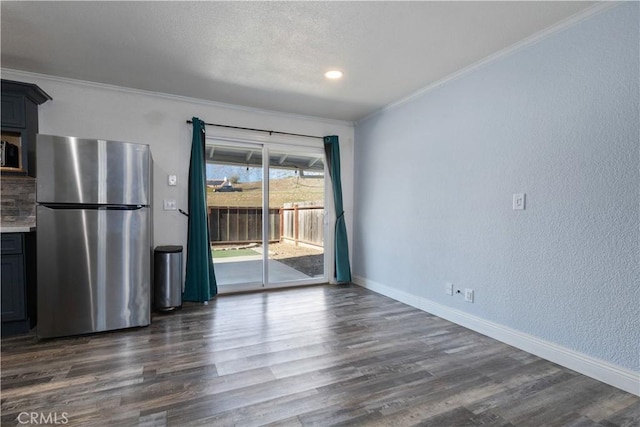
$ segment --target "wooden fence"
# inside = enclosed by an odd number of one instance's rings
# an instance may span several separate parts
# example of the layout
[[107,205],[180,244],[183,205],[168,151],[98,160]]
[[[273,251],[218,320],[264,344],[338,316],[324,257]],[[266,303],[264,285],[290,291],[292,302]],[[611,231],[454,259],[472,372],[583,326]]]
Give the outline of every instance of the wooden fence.
[[[322,247],[323,243],[324,219],[324,208],[317,202],[306,202],[302,203],[289,203],[281,208],[269,208],[269,242],[287,241],[295,244],[302,243]],[[242,244],[262,241],[262,232],[263,210],[259,207],[224,207],[208,206],[209,214],[210,236],[212,244]]]
[[319,202],[302,202],[300,203],[287,203],[281,208],[280,235],[280,239],[292,242],[295,244],[302,243],[323,247],[324,223],[324,208]]
[[[262,242],[262,232],[263,210],[259,207],[217,207],[209,206],[210,241],[215,244],[224,243],[233,244],[257,242]],[[269,210],[269,241],[274,242],[279,241],[280,217],[280,211],[277,207]]]

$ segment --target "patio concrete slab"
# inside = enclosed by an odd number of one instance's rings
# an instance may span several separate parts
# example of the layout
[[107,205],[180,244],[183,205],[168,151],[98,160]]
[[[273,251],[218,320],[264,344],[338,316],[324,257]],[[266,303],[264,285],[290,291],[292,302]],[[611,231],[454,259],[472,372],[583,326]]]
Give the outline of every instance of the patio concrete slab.
[[[227,285],[249,283],[262,283],[263,279],[262,274],[262,258],[251,256],[249,257],[234,257],[233,260],[227,259],[214,260],[214,264],[216,279],[219,285]],[[274,283],[294,281],[304,279],[309,279],[310,277],[303,273],[275,260],[268,260],[269,282]],[[239,258],[245,258],[241,261]]]

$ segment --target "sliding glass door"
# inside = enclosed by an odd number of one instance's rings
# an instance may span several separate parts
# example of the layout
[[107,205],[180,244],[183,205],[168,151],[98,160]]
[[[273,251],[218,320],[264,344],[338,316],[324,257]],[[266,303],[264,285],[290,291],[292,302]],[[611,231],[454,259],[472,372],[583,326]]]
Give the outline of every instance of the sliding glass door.
[[268,252],[269,282],[278,283],[297,281],[325,281],[324,243],[325,225],[324,196],[325,192],[324,169],[324,153],[297,152],[291,149],[274,149],[269,149],[269,181],[268,190],[269,208],[278,211],[278,221],[269,224],[270,230],[278,236],[277,240],[270,243]]
[[219,286],[241,285],[246,286],[262,285],[264,281],[262,260],[264,248],[262,230],[263,182],[262,147],[208,145],[205,150],[207,157],[207,202],[209,214],[209,223],[214,265]]
[[211,243],[218,285],[221,292],[231,292],[264,288],[327,282],[324,245],[326,230],[325,207],[324,153],[320,150],[288,146],[216,141],[209,141],[206,148],[207,166],[207,189]]

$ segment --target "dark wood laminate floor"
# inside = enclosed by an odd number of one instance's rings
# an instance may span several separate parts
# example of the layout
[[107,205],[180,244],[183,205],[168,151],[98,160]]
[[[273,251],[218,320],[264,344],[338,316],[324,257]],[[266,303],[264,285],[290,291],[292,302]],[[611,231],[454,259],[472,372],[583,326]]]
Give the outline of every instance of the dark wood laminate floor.
[[170,425],[253,426],[257,425],[294,426],[360,425],[371,426],[637,426],[640,422],[640,398],[357,286],[322,286],[260,293],[221,296],[207,306],[192,305],[170,315],[155,315],[151,327],[95,335],[39,342],[32,336],[2,340],[1,417],[2,426],[19,425],[17,418],[22,411],[49,414],[70,425],[91,426]]

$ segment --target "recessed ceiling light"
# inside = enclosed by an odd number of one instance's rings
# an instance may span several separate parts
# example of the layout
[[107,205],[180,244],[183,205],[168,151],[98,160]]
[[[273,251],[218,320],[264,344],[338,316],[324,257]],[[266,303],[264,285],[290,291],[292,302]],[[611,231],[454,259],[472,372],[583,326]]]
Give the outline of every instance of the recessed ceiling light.
[[343,74],[341,71],[337,70],[330,70],[324,74],[325,77],[329,79],[337,79],[341,78]]

